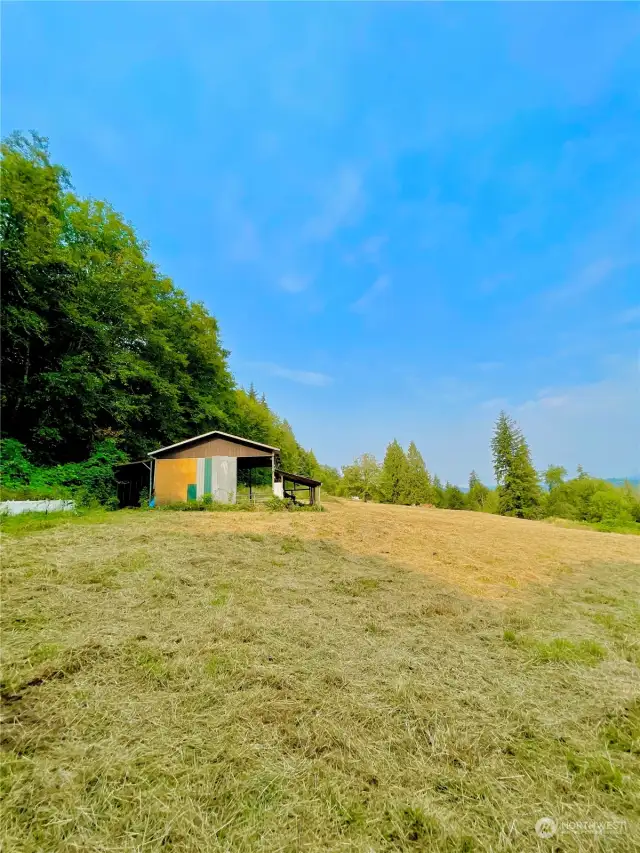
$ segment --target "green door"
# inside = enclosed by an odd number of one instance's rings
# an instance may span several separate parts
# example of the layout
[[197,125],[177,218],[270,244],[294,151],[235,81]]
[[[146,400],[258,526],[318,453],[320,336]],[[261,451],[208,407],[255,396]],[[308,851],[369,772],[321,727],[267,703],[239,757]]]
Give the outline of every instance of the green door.
[[195,501],[197,498],[197,484],[188,484],[187,489],[187,501]]

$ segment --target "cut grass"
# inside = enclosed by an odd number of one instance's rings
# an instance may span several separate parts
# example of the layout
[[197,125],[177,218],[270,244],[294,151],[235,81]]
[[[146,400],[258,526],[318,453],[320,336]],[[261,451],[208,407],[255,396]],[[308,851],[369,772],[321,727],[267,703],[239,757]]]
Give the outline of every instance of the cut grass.
[[[637,643],[638,563],[609,536],[551,528],[509,520],[399,508],[390,513],[335,504],[325,514],[112,513],[108,524],[69,524],[5,540],[3,560],[3,684],[2,848],[10,851],[325,851],[595,851],[637,850],[640,766]],[[547,842],[535,835],[535,822],[545,815],[558,821],[558,835]],[[607,832],[574,828],[587,823],[619,829]],[[486,582],[467,581],[481,563]],[[498,603],[484,597],[491,587],[502,590]],[[385,539],[369,539],[384,520]],[[419,563],[412,541],[419,541],[424,561]]]

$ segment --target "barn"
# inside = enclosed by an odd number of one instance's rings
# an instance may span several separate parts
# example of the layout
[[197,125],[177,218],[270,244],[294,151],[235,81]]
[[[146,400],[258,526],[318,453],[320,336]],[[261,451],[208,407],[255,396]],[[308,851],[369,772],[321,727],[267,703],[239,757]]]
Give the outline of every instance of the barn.
[[207,494],[215,501],[229,503],[266,500],[273,495],[312,505],[319,504],[321,482],[309,477],[283,471],[280,467],[279,448],[249,439],[214,430],[150,452],[148,462],[132,463],[130,468],[122,467],[119,478],[120,492],[124,495],[135,494],[135,489],[127,489],[124,480],[134,478],[134,471],[146,472],[151,494],[156,505],[202,499]]

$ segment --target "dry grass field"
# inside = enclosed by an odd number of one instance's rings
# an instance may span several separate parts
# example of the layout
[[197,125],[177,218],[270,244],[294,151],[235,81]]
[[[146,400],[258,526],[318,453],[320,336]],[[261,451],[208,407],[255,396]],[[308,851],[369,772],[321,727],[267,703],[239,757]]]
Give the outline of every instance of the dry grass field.
[[[9,526],[3,536],[1,849],[8,851],[309,851],[636,851],[640,840],[640,539],[470,513],[330,501],[325,513],[196,513],[131,511]],[[554,818],[557,832],[548,839],[535,834],[535,823],[542,817]]]

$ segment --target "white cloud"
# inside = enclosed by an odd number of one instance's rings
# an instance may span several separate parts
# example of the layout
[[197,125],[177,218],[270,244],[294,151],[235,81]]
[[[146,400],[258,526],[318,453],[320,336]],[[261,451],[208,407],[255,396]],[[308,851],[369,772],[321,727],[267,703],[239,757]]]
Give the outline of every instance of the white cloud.
[[391,280],[389,276],[384,275],[377,278],[371,287],[357,300],[351,306],[351,310],[358,313],[366,313],[373,305],[378,295],[385,291],[389,287]]
[[251,366],[267,374],[278,378],[282,378],[300,384],[319,387],[324,387],[328,385],[333,381],[332,377],[320,372],[300,370],[290,368],[269,362],[253,362]]

